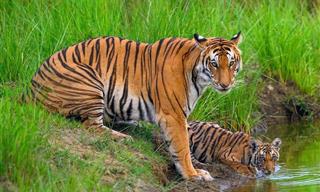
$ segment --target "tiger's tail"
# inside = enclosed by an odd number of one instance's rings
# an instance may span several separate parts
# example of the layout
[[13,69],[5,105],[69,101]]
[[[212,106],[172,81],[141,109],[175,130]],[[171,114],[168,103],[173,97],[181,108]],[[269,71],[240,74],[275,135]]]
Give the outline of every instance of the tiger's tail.
[[23,91],[22,89],[22,94],[19,96],[18,101],[21,104],[30,103],[35,100],[33,99],[32,95],[32,91],[30,85],[27,86],[24,86]]

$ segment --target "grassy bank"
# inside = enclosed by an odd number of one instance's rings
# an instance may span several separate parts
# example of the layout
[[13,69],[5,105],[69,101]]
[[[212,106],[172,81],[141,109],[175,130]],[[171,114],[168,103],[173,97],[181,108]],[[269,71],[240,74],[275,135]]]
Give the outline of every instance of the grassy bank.
[[22,104],[17,101],[18,92],[5,88],[6,95],[0,99],[0,119],[4,122],[0,126],[0,192],[2,189],[3,180],[10,180],[21,191],[30,191],[34,190],[39,191],[92,191],[96,190],[101,191],[109,191],[113,189],[119,191],[135,189],[136,182],[143,181],[145,185],[152,185],[160,187],[159,178],[153,175],[156,164],[159,169],[166,164],[166,159],[159,154],[154,152],[151,135],[151,130],[146,128],[142,128],[143,134],[132,129],[131,134],[136,137],[134,141],[129,141],[117,142],[113,141],[106,135],[101,136],[92,134],[84,130],[78,122],[71,121],[67,121],[62,117],[58,115],[50,114],[45,110],[35,106]]
[[[245,39],[240,46],[243,54],[244,65],[236,88],[228,94],[217,94],[212,90],[208,90],[198,104],[191,118],[201,120],[214,120],[224,124],[231,124],[233,128],[243,127],[246,131],[259,119],[259,115],[255,115],[258,107],[258,92],[263,83],[262,74],[277,78],[281,81],[293,80],[307,95],[319,96],[320,44],[320,15],[307,1],[297,0],[279,2],[265,0],[258,3],[249,0],[240,2],[228,1],[189,1],[185,0],[169,1],[116,1],[90,0],[50,1],[22,0],[20,1],[0,1],[0,110],[0,118],[3,122],[0,126],[0,176],[9,179],[22,190],[69,190],[74,189],[101,190],[127,186],[128,182],[136,183],[138,178],[155,185],[159,185],[151,171],[153,162],[166,164],[164,159],[152,150],[150,130],[143,129],[142,133],[136,135],[136,140],[132,143],[120,144],[107,140],[106,147],[100,148],[103,152],[99,158],[84,159],[78,154],[72,154],[70,149],[60,148],[50,145],[50,137],[53,133],[79,127],[79,123],[67,121],[57,115],[53,115],[38,107],[18,103],[17,98],[43,60],[62,48],[91,37],[113,35],[151,43],[161,38],[171,36],[192,37],[193,33],[197,32],[204,36],[220,36],[229,38],[241,29]],[[111,181],[101,185],[101,179],[105,172],[104,160],[111,155],[129,174],[118,181]],[[148,157],[144,162],[137,157],[136,150]],[[134,169],[142,164],[147,168]],[[97,146],[92,143],[85,143],[92,147]]]
[[[78,123],[70,122],[66,122],[63,118],[49,114],[44,110],[30,106],[20,106],[7,100],[0,101],[0,108],[2,112],[0,118],[6,122],[13,121],[5,125],[0,125],[0,163],[0,191],[6,191],[9,189],[19,189],[19,191],[119,191],[126,191],[136,189],[141,185],[146,187],[151,186],[159,188],[164,188],[160,182],[156,171],[162,171],[161,168],[167,164],[167,160],[159,154],[154,152],[153,146],[150,140],[136,135],[134,142],[115,142],[110,140],[108,136],[102,137],[92,135],[82,130]],[[5,183],[10,182],[14,185],[9,187]],[[11,118],[13,112],[17,117]]]

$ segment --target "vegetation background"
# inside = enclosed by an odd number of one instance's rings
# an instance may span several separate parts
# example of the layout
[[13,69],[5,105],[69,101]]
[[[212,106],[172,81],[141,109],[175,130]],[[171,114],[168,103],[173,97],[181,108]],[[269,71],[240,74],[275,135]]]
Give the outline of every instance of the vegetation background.
[[[2,0],[0,4],[0,159],[0,181],[10,182],[15,187],[22,191],[65,191],[122,190],[135,187],[141,180],[167,190],[170,186],[162,187],[154,170],[154,165],[166,165],[169,160],[154,151],[152,141],[152,126],[143,125],[130,131],[136,140],[129,142],[116,143],[105,137],[93,137],[84,132],[75,131],[82,126],[77,122],[68,121],[56,114],[50,114],[40,107],[20,103],[19,98],[28,85],[34,73],[44,60],[58,50],[91,37],[114,35],[134,40],[151,43],[163,37],[177,36],[191,38],[195,32],[207,37],[218,36],[230,38],[241,29],[244,39],[240,47],[242,51],[244,64],[239,78],[237,87],[228,94],[218,94],[212,90],[208,90],[199,102],[190,118],[200,120],[214,120],[227,125],[232,129],[241,129],[247,132],[260,118],[258,96],[265,78],[274,78],[282,82],[293,81],[301,91],[307,95],[318,98],[320,93],[320,37],[320,14],[314,6],[318,1],[306,0],[275,1],[269,0],[255,1],[251,0],[235,1],[227,0],[221,1],[161,0],[157,1],[145,0],[94,0],[53,0]],[[86,149],[83,153],[76,149],[67,147],[70,143]],[[119,178],[106,177],[119,174]],[[73,136],[66,139],[64,135]],[[113,158],[113,162],[105,160]]]

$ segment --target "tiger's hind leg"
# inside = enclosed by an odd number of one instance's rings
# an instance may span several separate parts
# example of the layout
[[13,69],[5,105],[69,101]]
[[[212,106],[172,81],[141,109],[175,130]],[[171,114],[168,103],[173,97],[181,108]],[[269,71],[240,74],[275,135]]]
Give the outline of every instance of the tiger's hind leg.
[[67,68],[69,69],[60,69],[53,72],[49,70],[47,71],[43,70],[42,74],[34,77],[32,81],[32,93],[34,98],[45,106],[51,111],[58,112],[67,117],[78,117],[88,129],[98,133],[110,132],[112,138],[118,139],[131,138],[130,136],[113,130],[107,127],[103,124],[104,116],[104,86],[97,72],[88,65],[79,64]]
[[[95,117],[89,114],[87,119],[83,121],[83,124],[91,131],[95,133],[102,134],[108,132],[106,133],[110,133],[111,137],[114,139],[119,140],[123,139],[127,139],[131,140],[132,138],[132,137],[128,135],[114,130],[108,127],[103,124],[103,119],[101,123],[101,119],[99,117],[97,118],[93,118]],[[100,113],[99,111],[98,113]]]

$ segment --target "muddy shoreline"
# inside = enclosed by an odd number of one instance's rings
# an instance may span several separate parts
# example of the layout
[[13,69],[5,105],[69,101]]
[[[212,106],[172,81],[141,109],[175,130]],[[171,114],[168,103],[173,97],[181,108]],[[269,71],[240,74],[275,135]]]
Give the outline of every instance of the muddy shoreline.
[[296,123],[301,121],[310,122],[320,118],[320,101],[313,97],[309,96],[301,91],[294,82],[290,81],[284,82],[283,83],[276,79],[265,76],[263,77],[264,85],[260,92],[259,97],[259,114],[262,118],[260,120],[252,129],[252,133],[257,135],[265,133],[266,131],[274,126]]

